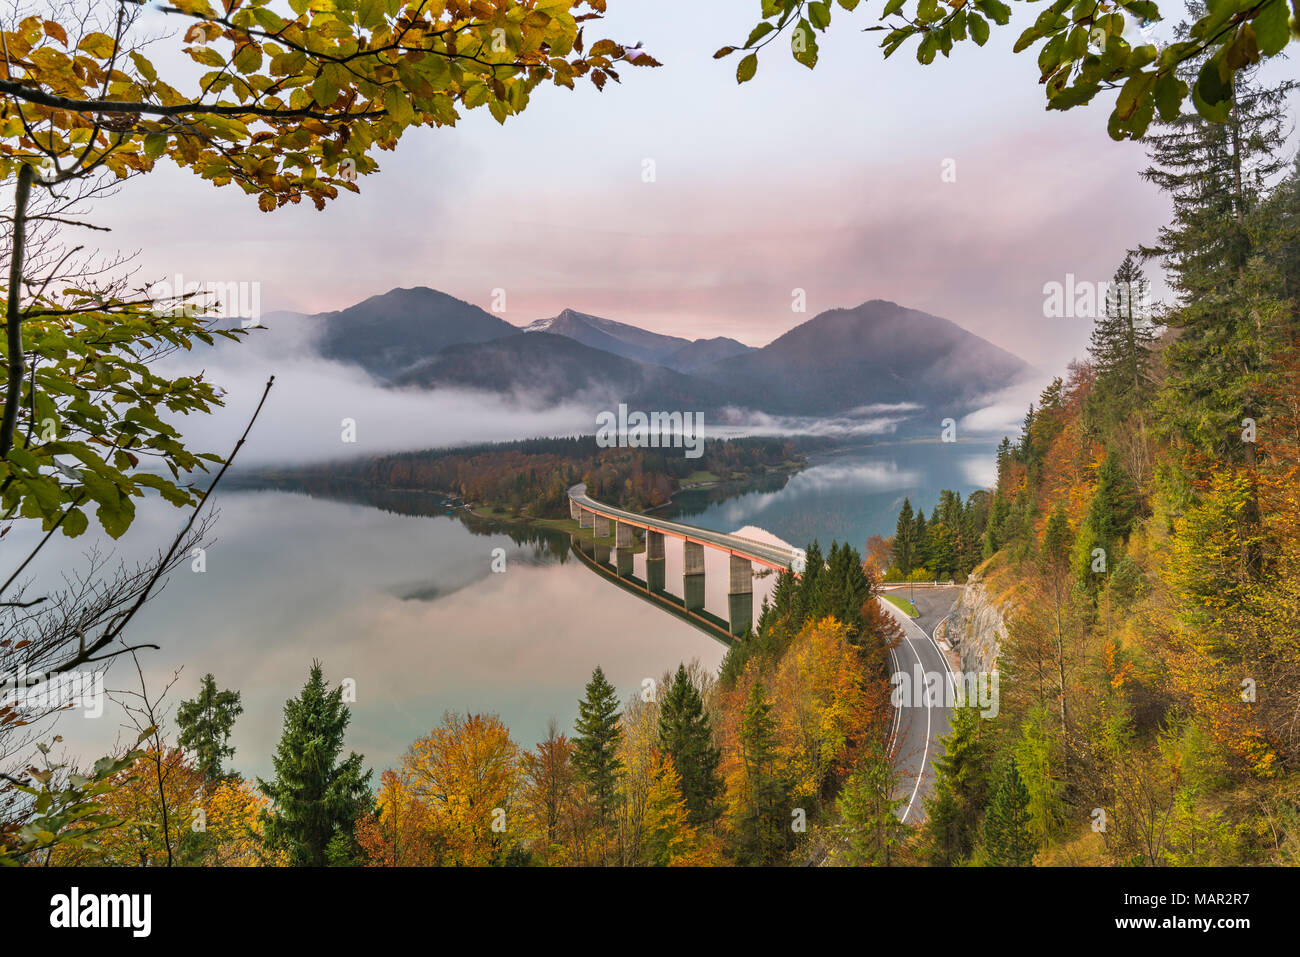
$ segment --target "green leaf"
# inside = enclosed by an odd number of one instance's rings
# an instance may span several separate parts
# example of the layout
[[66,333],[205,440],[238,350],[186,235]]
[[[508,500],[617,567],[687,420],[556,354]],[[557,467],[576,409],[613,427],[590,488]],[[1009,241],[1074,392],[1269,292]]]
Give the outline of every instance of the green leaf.
[[137,51],[131,51],[129,55],[139,72],[148,82],[152,83],[157,80],[157,72],[151,62]]
[[68,510],[67,517],[63,520],[62,529],[65,536],[71,538],[79,537],[88,527],[88,517],[78,508],[72,508]]
[[322,107],[328,107],[332,105],[339,95],[339,88],[323,71],[311,84],[311,93],[315,103]]
[[1231,82],[1225,82],[1221,69],[1222,50],[1219,54],[1204,63],[1193,88],[1193,101],[1199,113],[1212,122],[1221,123],[1227,121],[1230,112],[1232,87]]
[[1154,100],[1162,120],[1169,122],[1177,118],[1181,111],[1181,105],[1187,94],[1188,90],[1187,84],[1173,72],[1162,75],[1157,81],[1154,91]]
[[813,29],[806,19],[801,19],[792,33],[792,53],[795,60],[811,69],[815,67],[818,57],[819,49]]
[[968,26],[972,38],[977,45],[983,46],[989,37],[990,28],[986,20],[977,13],[971,12],[968,17]]
[[738,65],[736,74],[738,83],[743,83],[749,81],[755,76],[758,64],[758,59],[757,54],[750,53],[741,60]]
[[1265,56],[1273,56],[1280,52],[1290,40],[1287,6],[1285,0],[1271,0],[1259,12],[1253,20],[1253,24],[1259,53]]
[[1006,25],[1010,18],[1010,8],[999,0],[975,0],[976,7],[983,12],[999,25]]
[[922,38],[917,50],[917,58],[920,63],[927,65],[933,62],[937,51],[938,44],[936,36],[933,32],[927,32]]
[[897,12],[903,7],[905,0],[888,0],[882,12],[880,19],[883,19]]

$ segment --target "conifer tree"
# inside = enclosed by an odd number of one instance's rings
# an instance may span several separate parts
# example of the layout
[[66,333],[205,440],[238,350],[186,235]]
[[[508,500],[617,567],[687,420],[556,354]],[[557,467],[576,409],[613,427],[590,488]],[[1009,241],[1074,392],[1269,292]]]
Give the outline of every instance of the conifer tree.
[[791,845],[792,834],[788,806],[789,788],[778,767],[776,726],[763,684],[757,681],[751,689],[743,709],[739,739],[743,772],[743,790],[733,826],[736,860],[743,864],[769,865],[782,863]]
[[927,817],[925,828],[931,864],[950,866],[965,861],[974,849],[978,835],[979,819],[987,804],[989,747],[985,735],[984,722],[976,707],[964,706],[952,710],[950,734],[943,739],[945,751],[933,761],[936,774],[934,788],[926,803]]
[[875,740],[866,748],[857,766],[846,781],[839,800],[841,819],[839,829],[845,844],[839,855],[848,866],[890,866],[895,850],[906,838],[907,829],[898,816],[898,810],[906,804],[906,799],[896,795],[898,776],[884,748]]
[[1166,353],[1167,376],[1161,390],[1160,417],[1168,431],[1202,453],[1235,462],[1252,462],[1254,446],[1241,438],[1241,420],[1261,417],[1258,398],[1265,387],[1268,362],[1281,339],[1276,323],[1261,321],[1271,310],[1252,300],[1251,291],[1243,280],[1256,248],[1250,221],[1269,183],[1286,165],[1284,147],[1289,125],[1287,96],[1296,85],[1292,80],[1267,88],[1249,70],[1238,77],[1226,123],[1212,123],[1193,113],[1184,114],[1146,137],[1152,164],[1142,175],[1170,196],[1174,209],[1173,223],[1161,229],[1157,244],[1143,252],[1162,258],[1179,302],[1164,318],[1179,334]]
[[683,665],[679,665],[673,680],[660,704],[658,731],[660,748],[670,759],[680,779],[680,789],[688,811],[691,824],[697,826],[712,823],[720,813],[717,800],[722,788],[717,772],[721,754],[713,743],[713,730],[699,693]]
[[181,702],[175,717],[179,730],[178,745],[194,756],[196,764],[208,783],[215,783],[224,777],[223,760],[234,755],[234,748],[228,744],[235,720],[243,712],[239,691],[218,690],[213,675],[209,673],[203,676],[199,693],[195,699]]
[[623,772],[623,764],[618,755],[618,747],[622,738],[621,715],[616,692],[598,665],[586,687],[584,699],[579,703],[579,716],[575,726],[573,762],[586,786],[601,823],[607,823],[618,801],[618,781]]
[[369,788],[370,771],[362,772],[362,756],[352,752],[345,760],[339,760],[350,715],[342,700],[342,686],[329,691],[319,661],[313,662],[308,680],[299,696],[285,703],[283,733],[272,762],[276,777],[269,783],[259,779],[258,784],[274,803],[274,811],[265,821],[265,837],[270,846],[286,850],[293,866],[312,866],[351,863],[357,854],[353,832],[354,821],[373,803]]
[[905,497],[898,519],[893,548],[894,563],[904,576],[910,574],[915,563],[914,515],[912,506],[909,499]]
[[929,569],[927,562],[929,545],[928,534],[928,527],[924,509],[917,509],[914,521],[912,534],[914,551],[913,570],[924,566]]
[[996,866],[1029,866],[1032,862],[1036,846],[1032,832],[1029,808],[1030,797],[1013,760],[1009,762],[990,805],[984,822],[985,846],[989,863]]

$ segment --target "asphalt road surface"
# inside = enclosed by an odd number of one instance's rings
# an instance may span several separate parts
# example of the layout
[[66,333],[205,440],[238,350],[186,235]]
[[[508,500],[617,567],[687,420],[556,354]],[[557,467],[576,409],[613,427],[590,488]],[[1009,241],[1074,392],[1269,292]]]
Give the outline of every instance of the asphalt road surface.
[[906,676],[904,685],[895,684],[895,691],[902,699],[895,713],[895,766],[900,775],[902,797],[906,800],[899,813],[904,823],[918,823],[924,819],[924,800],[932,788],[934,779],[933,762],[942,752],[941,738],[950,732],[951,671],[948,661],[932,637],[937,626],[951,611],[962,590],[959,586],[911,589],[901,586],[888,592],[912,600],[921,616],[914,620],[892,604],[881,599],[882,606],[903,626],[904,637],[898,648],[890,651],[894,673]]

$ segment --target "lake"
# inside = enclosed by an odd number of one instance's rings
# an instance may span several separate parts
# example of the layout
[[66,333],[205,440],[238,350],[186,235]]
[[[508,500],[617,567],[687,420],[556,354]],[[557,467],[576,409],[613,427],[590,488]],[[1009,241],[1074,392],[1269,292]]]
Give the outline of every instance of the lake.
[[[543,738],[550,717],[570,731],[584,685],[599,664],[624,698],[692,658],[715,671],[725,652],[724,643],[603,578],[569,553],[565,535],[462,518],[433,496],[390,494],[359,502],[233,488],[214,496],[219,515],[201,574],[184,564],[134,622],[130,641],[162,646],[142,654],[151,690],[157,692],[181,668],[165,703],[172,707],[195,694],[201,675],[212,671],[219,686],[241,691],[244,711],[233,732],[234,767],[246,775],[269,775],[285,699],[298,693],[313,659],[320,659],[331,682],[352,678],[358,692],[346,743],[378,771],[394,765],[407,745],[437,724],[446,710],[497,712],[524,748]],[[733,487],[684,492],[662,515],[723,532],[757,525],[796,545],[846,539],[861,549],[869,534],[891,534],[902,497],[931,510],[944,487],[970,491],[991,483],[993,443],[901,443],[843,450],[817,456],[803,472]],[[118,544],[90,534],[75,542],[54,541],[31,570],[41,584],[77,570],[79,555],[95,543],[130,561],[144,557],[175,533],[185,514],[152,499],[142,504],[136,524]],[[70,711],[56,728],[73,756],[101,754],[126,735],[120,710],[111,708],[97,721]],[[708,551],[706,609],[726,618],[726,556]],[[15,529],[0,550],[14,564],[36,538],[32,529]],[[668,590],[681,594],[681,549],[670,543],[666,553]],[[136,686],[129,660],[109,671],[109,689]],[[774,578],[755,580],[755,611]],[[493,572],[494,555],[505,557],[504,572]]]

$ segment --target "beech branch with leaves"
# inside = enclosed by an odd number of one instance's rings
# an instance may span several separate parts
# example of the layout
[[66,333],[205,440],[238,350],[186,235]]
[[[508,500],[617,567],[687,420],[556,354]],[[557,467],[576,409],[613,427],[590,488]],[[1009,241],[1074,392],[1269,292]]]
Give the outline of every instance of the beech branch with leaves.
[[[83,507],[93,504],[104,531],[117,538],[132,524],[135,499],[149,486],[178,506],[194,505],[199,494],[183,477],[221,459],[189,449],[177,429],[159,413],[207,413],[222,402],[220,390],[200,376],[169,378],[150,366],[160,354],[237,336],[242,330],[219,330],[201,317],[216,304],[184,296],[163,304],[118,277],[110,282],[52,282],[50,276],[32,276],[24,260],[29,194],[43,189],[54,195],[98,175],[118,180],[149,173],[164,157],[220,186],[235,184],[267,211],[308,198],[318,209],[377,169],[376,150],[392,150],[408,128],[451,126],[467,110],[484,106],[500,123],[525,109],[534,90],[545,82],[572,89],[580,78],[601,89],[626,65],[659,66],[647,52],[605,38],[588,44],[585,25],[605,12],[607,0],[288,0],[278,13],[269,0],[178,0],[149,10],[155,21],[177,26],[167,38],[140,39],[149,21],[140,0],[101,0],[94,4],[46,0],[47,16],[29,15],[0,29],[0,178],[17,180],[12,216],[7,217],[4,409],[0,422],[0,523],[20,515],[76,537],[89,525]],[[206,69],[193,90],[183,91],[165,81],[144,51],[169,41]]]
[[[1294,35],[1300,37],[1300,0],[1211,0],[1185,34],[1163,48],[1145,38],[1139,28],[1163,19],[1157,2],[1146,0],[1024,0],[1042,8],[1036,20],[1016,40],[1014,52],[1035,48],[1048,109],[1066,110],[1091,102],[1102,90],[1119,90],[1108,124],[1109,134],[1116,140],[1141,138],[1157,113],[1166,123],[1179,116],[1189,95],[1197,112],[1214,123],[1227,121],[1239,72],[1280,54]],[[931,64],[940,53],[947,58],[955,43],[969,39],[983,47],[993,26],[1006,26],[1012,9],[1000,0],[885,0],[879,17],[885,24],[864,29],[886,32],[880,46],[888,58],[913,37],[920,38],[915,53],[920,64]],[[760,50],[788,31],[794,59],[813,69],[819,56],[816,34],[829,29],[833,0],[762,0],[761,19],[743,45],[721,47],[714,58],[744,52],[736,70],[738,83],[755,77]],[[1200,64],[1193,84],[1183,79],[1186,64]],[[834,0],[846,12],[865,5],[859,0]]]

